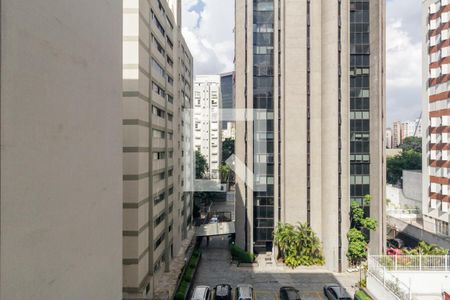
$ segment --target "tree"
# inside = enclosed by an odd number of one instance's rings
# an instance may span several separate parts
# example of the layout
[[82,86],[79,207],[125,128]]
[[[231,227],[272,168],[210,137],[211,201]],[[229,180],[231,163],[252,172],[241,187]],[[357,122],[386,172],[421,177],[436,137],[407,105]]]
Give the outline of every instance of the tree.
[[421,153],[410,149],[411,150],[402,151],[402,153],[393,157],[387,157],[387,182],[391,184],[397,184],[402,177],[402,170],[421,170],[422,166],[422,157]]
[[232,171],[230,167],[228,165],[224,164],[221,164],[219,168],[219,172],[222,184],[223,183],[227,183],[229,182]]
[[422,139],[419,137],[406,137],[403,141],[403,142],[400,146],[400,147],[403,151],[407,151],[412,150],[421,153],[422,151]]
[[404,254],[411,255],[447,255],[448,253],[448,249],[442,248],[434,244],[429,244],[423,241],[420,241],[417,247],[414,248],[410,250],[406,249],[403,249]]
[[195,154],[195,166],[196,178],[199,179],[204,178],[205,175],[208,170],[207,160],[206,159],[200,152],[201,151],[196,151]]
[[230,156],[234,154],[235,152],[235,140],[231,138],[227,138],[223,141],[222,146],[222,163],[224,164]]
[[288,266],[294,268],[300,265],[323,265],[324,261],[321,242],[309,225],[300,223],[296,226],[285,223],[279,223],[274,231],[274,241],[280,251],[280,256],[284,258],[284,263]]
[[[369,236],[363,233],[368,232],[375,230],[378,224],[376,220],[372,218],[364,216],[364,210],[361,204],[355,201],[351,203],[351,225],[352,227],[349,231],[347,235],[348,243],[348,247],[347,256],[349,260],[352,265],[358,265],[367,258],[367,248],[369,240]],[[371,200],[371,196],[367,194],[364,198],[364,205],[369,205]]]

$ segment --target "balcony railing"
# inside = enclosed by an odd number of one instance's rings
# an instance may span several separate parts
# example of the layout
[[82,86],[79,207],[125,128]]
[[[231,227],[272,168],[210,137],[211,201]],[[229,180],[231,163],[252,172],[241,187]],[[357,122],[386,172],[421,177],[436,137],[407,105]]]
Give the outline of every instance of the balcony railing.
[[384,255],[379,256],[370,256],[369,267],[370,269],[370,262],[374,265],[380,266],[389,271],[433,271],[437,272],[448,271],[450,272],[450,257],[447,255],[398,255],[394,256]]
[[421,295],[412,291],[411,287],[404,283],[397,277],[403,272],[441,272],[450,271],[450,260],[448,255],[437,256],[417,255],[400,255],[396,256],[380,255],[382,256],[371,255],[368,259],[368,275],[383,285],[386,290],[393,295],[395,299],[402,300],[417,300],[422,299]]

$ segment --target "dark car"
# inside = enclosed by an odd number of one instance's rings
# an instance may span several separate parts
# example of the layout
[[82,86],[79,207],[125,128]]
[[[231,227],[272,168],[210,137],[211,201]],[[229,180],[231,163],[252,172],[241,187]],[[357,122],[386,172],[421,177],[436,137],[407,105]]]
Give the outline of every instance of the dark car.
[[217,300],[231,300],[232,298],[232,287],[228,284],[219,284],[221,285],[217,285],[214,289],[214,299]]
[[324,293],[326,297],[330,300],[352,300],[351,296],[348,293],[343,287],[338,284],[328,284],[324,286]]
[[287,286],[289,287],[281,287],[280,290],[280,300],[301,300],[301,298],[297,289]]
[[387,242],[387,248],[393,248],[400,249],[404,247],[404,241],[400,239],[396,238],[397,239],[388,239]]

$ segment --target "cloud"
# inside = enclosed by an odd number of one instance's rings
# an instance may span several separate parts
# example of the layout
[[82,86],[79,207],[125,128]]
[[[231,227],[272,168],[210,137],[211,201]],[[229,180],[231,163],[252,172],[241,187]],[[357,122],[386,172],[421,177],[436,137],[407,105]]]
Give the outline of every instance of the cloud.
[[400,120],[412,120],[418,118],[421,112],[422,106],[422,48],[421,1],[401,0],[387,0],[387,51],[386,56],[387,80],[387,126],[390,127],[393,121]]
[[185,0],[183,3],[183,34],[194,57],[194,74],[217,74],[232,71],[234,68],[234,35],[233,31],[234,25],[234,0]]

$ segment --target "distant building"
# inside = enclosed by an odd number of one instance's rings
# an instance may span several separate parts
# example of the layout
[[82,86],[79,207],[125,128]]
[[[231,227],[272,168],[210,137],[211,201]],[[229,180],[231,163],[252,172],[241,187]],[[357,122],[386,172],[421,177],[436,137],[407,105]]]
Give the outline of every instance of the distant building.
[[406,121],[402,122],[401,127],[401,140],[403,144],[404,139],[408,137],[421,137],[422,133],[421,122],[422,124],[421,119],[417,119],[414,121]]
[[220,147],[221,143],[220,116],[220,107],[221,79],[219,75],[199,75],[195,77],[194,86],[194,124],[193,133],[195,150],[201,152],[206,159],[208,164],[208,177],[211,179],[219,179],[219,168],[221,160],[221,152]]
[[390,149],[391,148],[392,148],[393,139],[392,130],[391,128],[387,128],[386,131],[386,148]]

